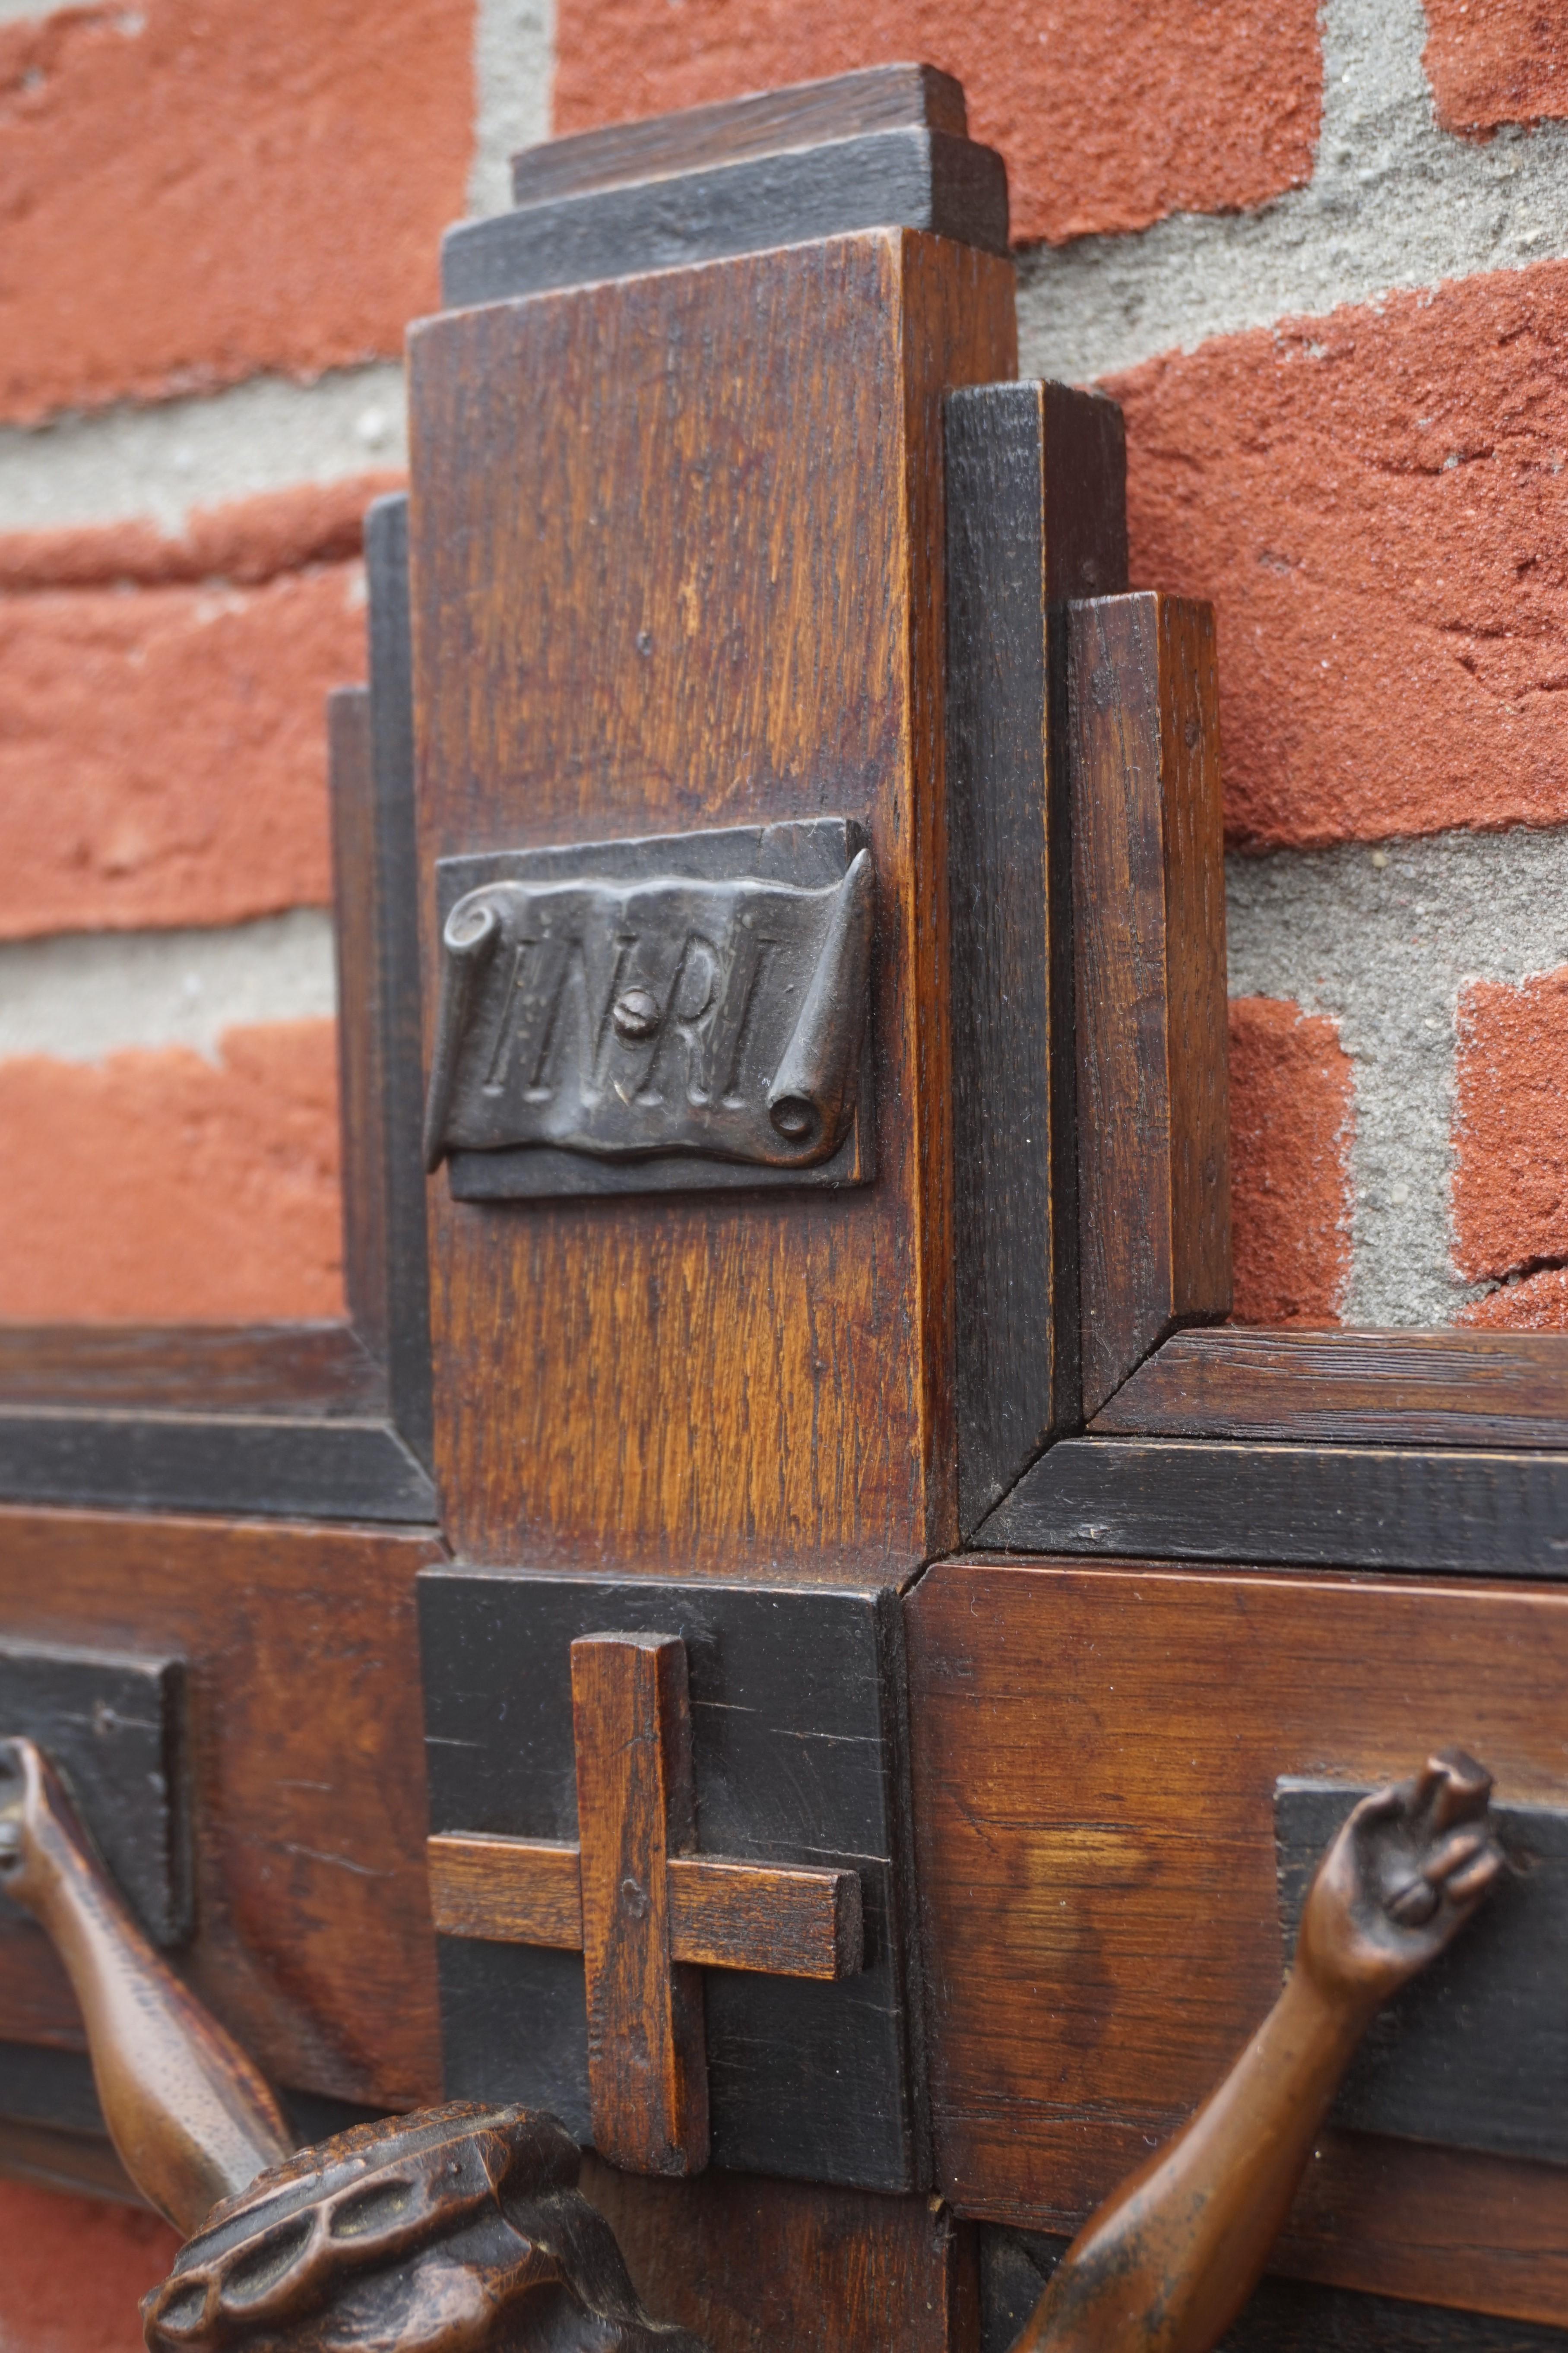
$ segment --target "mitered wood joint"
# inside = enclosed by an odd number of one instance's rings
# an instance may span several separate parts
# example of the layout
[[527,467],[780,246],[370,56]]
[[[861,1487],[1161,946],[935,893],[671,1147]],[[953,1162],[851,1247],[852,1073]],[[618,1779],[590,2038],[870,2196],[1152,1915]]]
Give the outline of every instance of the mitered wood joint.
[[607,1633],[580,1637],[571,1644],[579,1841],[574,1843],[447,1832],[426,1842],[436,1929],[445,1936],[584,1951],[588,2023],[589,2078],[595,2143],[601,2155],[626,2169],[673,2175],[700,2172],[708,2157],[708,2104],[700,1967],[826,1979],[853,1975],[862,1965],[861,1883],[853,1870],[784,1865],[696,1854],[685,1644],[676,1636]]

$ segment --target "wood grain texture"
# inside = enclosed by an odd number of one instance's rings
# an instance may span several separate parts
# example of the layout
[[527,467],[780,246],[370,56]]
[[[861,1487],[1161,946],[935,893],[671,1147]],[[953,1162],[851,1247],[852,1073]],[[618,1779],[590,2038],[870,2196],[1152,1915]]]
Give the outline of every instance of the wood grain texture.
[[935,2200],[891,2197],[721,2172],[679,2184],[618,2173],[590,2157],[584,2161],[581,2188],[614,2228],[640,2296],[651,2313],[690,2328],[716,2353],[978,2353],[978,2299],[974,2234]]
[[[916,1802],[939,2187],[963,2210],[990,2220],[1068,2232],[1215,2083],[1279,1990],[1281,1959],[1273,1838],[1273,1783],[1280,1773],[1330,1774],[1380,1783],[1449,1740],[1485,1758],[1509,1800],[1562,1801],[1561,1691],[1568,1660],[1568,1595],[1556,1590],[1055,1565],[973,1559],[934,1567],[908,1602]],[[1563,2324],[1568,2316],[1561,2170],[1363,2136],[1328,2134],[1300,2197],[1275,2268],[1356,2287]]]
[[929,65],[891,64],[561,137],[524,150],[511,160],[513,200],[519,206],[564,195],[653,180],[679,173],[893,129],[928,128],[963,138],[968,130],[964,93],[957,81]]
[[[413,1587],[416,1570],[439,1555],[428,1536],[7,1508],[0,1515],[0,1620],[9,1639],[185,1659],[196,1936],[180,1962],[192,1986],[275,2082],[381,2107],[417,2105],[441,2096],[435,1978],[424,1870],[425,1802]],[[0,1978],[0,2039],[81,2046],[80,2020],[42,1933],[19,1928],[7,1940]]]
[[244,1326],[0,1326],[0,1405],[164,1411],[288,1413],[300,1418],[373,1414],[386,1404],[383,1368],[351,1327],[340,1323]]
[[[676,1962],[831,1980],[855,1973],[861,1962],[862,1924],[859,1879],[853,1872],[795,1868],[690,1854],[671,1857],[666,1865],[670,1956]],[[440,1834],[426,1841],[433,1916],[437,1933],[479,1940],[524,1943],[552,1949],[582,1950],[584,1938],[579,1849],[562,1842]]]
[[668,1867],[671,1952],[677,1962],[826,1981],[855,1975],[863,1955],[860,1881],[855,1872],[769,1865],[702,1855],[672,1857]]
[[1009,243],[1005,165],[997,152],[942,131],[923,127],[878,130],[849,138],[654,177],[645,183],[550,199],[457,227],[442,241],[442,293],[447,307],[466,307],[626,274],[673,269],[897,225],[1005,256]]
[[1175,1333],[1138,1368],[1095,1418],[1094,1430],[1102,1433],[1295,1440],[1415,1446],[1558,1447],[1568,1438],[1568,1340],[1558,1335],[1495,1332],[1278,1331],[1220,1328]]
[[590,2097],[595,2147],[608,2161],[632,2170],[679,2175],[702,2171],[709,2154],[708,2090],[701,1980],[672,1955],[667,1860],[695,1844],[695,1810],[685,1644],[677,1636],[596,1634],[579,1637],[571,1645]]
[[1093,1436],[1060,1440],[1034,1464],[979,1532],[983,1543],[1023,1553],[1137,1554],[1166,1558],[1426,1571],[1501,1577],[1560,1577],[1568,1514],[1568,1454]]
[[556,1950],[581,1951],[584,1938],[580,1850],[574,1841],[525,1840],[448,1832],[430,1836],[426,1848],[433,1922],[437,1934],[483,1941],[513,1942]]
[[1221,1317],[1230,1307],[1225,909],[1216,672],[1212,610],[1184,600],[1141,595],[1088,601],[1070,609],[1068,635],[1079,1071],[1079,1152],[1083,1405],[1089,1417],[1176,1324]]
[[959,1524],[970,1533],[1053,1432],[1079,1414],[1078,1215],[1070,865],[1060,647],[1053,667],[1050,638],[1067,601],[1126,586],[1125,449],[1120,410],[1103,397],[1037,383],[960,389],[947,401],[948,781],[952,993]]
[[436,856],[602,838],[607,809],[626,834],[843,812],[868,826],[878,872],[879,947],[869,1038],[876,1068],[878,1183],[857,1195],[462,1206],[432,1188],[433,1312],[437,1359],[437,1448],[455,1548],[469,1560],[600,1566],[607,1556],[680,1576],[900,1574],[955,1534],[952,1390],[941,400],[950,385],[1011,375],[1016,355],[1011,267],[947,242],[894,230],[553,295],[437,321],[414,331],[412,564],[426,927]]

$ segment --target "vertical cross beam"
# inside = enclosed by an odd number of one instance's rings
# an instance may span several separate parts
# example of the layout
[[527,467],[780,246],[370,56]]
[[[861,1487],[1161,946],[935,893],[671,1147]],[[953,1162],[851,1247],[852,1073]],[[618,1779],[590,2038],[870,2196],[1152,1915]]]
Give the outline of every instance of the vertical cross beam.
[[694,1848],[695,1831],[685,1646],[677,1636],[600,1634],[578,1638],[571,1648],[590,2085],[595,2143],[602,2156],[628,2169],[666,2174],[699,2173],[708,2161],[709,2123],[701,1983],[696,1969],[673,1959],[668,1859]]

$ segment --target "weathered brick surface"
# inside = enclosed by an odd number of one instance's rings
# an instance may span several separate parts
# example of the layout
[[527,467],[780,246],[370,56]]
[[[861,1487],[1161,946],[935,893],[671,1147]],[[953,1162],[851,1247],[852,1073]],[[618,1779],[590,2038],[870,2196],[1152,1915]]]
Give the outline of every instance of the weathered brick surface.
[[322,700],[329,688],[364,675],[363,568],[357,562],[279,576],[250,589],[222,585],[0,596],[0,937],[109,928],[220,924],[331,896]]
[[0,2341],[10,2353],[142,2353],[139,2300],[167,2274],[180,2242],[177,2232],[149,2212],[0,2181]]
[[1025,241],[1135,228],[1175,211],[1215,212],[1254,206],[1309,177],[1321,112],[1321,63],[1314,0],[1229,0],[1224,8],[1180,0],[994,0],[994,5],[953,7],[949,0],[875,0],[850,11],[832,0],[558,0],[555,127],[566,132],[882,62],[918,58],[942,67],[963,82],[973,133],[1007,157],[1016,237]]
[[1227,821],[1234,839],[1302,847],[1464,826],[1542,825],[1568,820],[1568,747],[1561,691],[1568,679],[1568,263],[1547,263],[1232,337],[1153,362],[1109,385],[1127,406],[1134,582],[1215,598],[1218,607]]
[[187,1048],[122,1050],[95,1067],[30,1057],[0,1061],[0,1314],[5,1321],[216,1321],[331,1317],[343,1314],[334,1023],[298,1020],[227,1031],[216,1066]]
[[1552,1267],[1506,1283],[1463,1309],[1458,1320],[1463,1324],[1486,1328],[1546,1332],[1568,1331],[1568,1270]]
[[0,417],[27,420],[64,406],[208,388],[267,368],[301,374],[401,349],[405,320],[434,303],[438,233],[461,209],[473,136],[472,7],[457,0],[140,0],[137,7],[83,6],[0,26],[0,218],[5,224],[5,269],[0,275]]
[[373,500],[405,484],[402,473],[383,469],[326,483],[305,483],[195,511],[182,533],[164,533],[149,518],[0,533],[0,592],[136,583],[146,586],[217,579],[253,586],[286,571],[357,555],[363,547],[364,510]]
[[1450,132],[1484,132],[1499,125],[1568,116],[1568,52],[1561,8],[1543,0],[1425,0],[1428,31],[1424,58],[1440,122]]
[[1331,1018],[1304,1016],[1296,1004],[1252,997],[1230,1001],[1229,1060],[1234,1260],[1234,1320],[1243,1324],[1321,1325],[1339,1321],[1350,1270],[1350,1181],[1348,1157],[1352,1108],[1352,1071]]
[[1459,1273],[1471,1282],[1522,1275],[1531,1279],[1504,1289],[1467,1319],[1521,1325],[1546,1329],[1564,1321],[1563,1282],[1542,1270],[1542,1261],[1568,1261],[1568,965],[1518,986],[1478,981],[1464,990],[1459,1002],[1453,1194],[1454,1259]]

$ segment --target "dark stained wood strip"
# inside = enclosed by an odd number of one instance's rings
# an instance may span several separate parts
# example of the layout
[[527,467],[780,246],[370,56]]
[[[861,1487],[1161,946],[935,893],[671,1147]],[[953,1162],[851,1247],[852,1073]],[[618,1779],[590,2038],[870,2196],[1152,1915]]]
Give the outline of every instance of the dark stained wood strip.
[[1169,1559],[1433,1571],[1495,1577],[1561,1577],[1568,1553],[1568,1455],[1095,1437],[1060,1440],[1035,1463],[980,1531],[983,1542],[1024,1553],[1150,1556]]
[[700,1855],[672,1856],[667,1867],[672,1958],[681,1963],[829,1981],[856,1974],[862,1957],[861,1890],[858,1874],[851,1871],[773,1865]]
[[[860,1883],[855,1872],[772,1864],[690,1854],[670,1857],[666,1867],[671,1958],[680,1963],[829,1980],[854,1974],[861,1965],[862,1941]],[[427,1841],[433,1919],[438,1933],[465,1938],[521,1943],[551,1949],[582,1950],[584,1931],[579,1848],[567,1842],[442,1833]]]
[[678,1636],[597,1634],[574,1639],[571,1652],[591,2111],[595,2148],[609,2161],[633,2170],[676,2175],[702,2171],[709,2153],[708,2087],[700,1978],[672,1960],[667,1859],[693,1844],[695,1826],[685,1644]]
[[365,1309],[385,1363],[393,1419],[403,1440],[426,1467],[432,1460],[432,1386],[425,1176],[421,1146],[424,1092],[412,673],[408,577],[406,493],[376,501],[367,512],[365,530],[370,666],[372,859],[367,873],[372,912],[370,1035],[374,1047],[375,1096],[380,1107],[379,1219],[384,1252],[379,1311]]
[[521,1943],[550,1949],[581,1951],[583,1945],[583,1915],[579,1850],[575,1843],[450,1833],[433,1834],[426,1845],[433,1922],[437,1933],[462,1938]]
[[442,300],[450,309],[482,304],[549,290],[674,269],[886,227],[919,229],[1001,256],[1008,249],[1006,170],[995,152],[942,131],[921,128],[878,131],[821,145],[696,169],[633,185],[563,197],[458,227],[447,233],[442,248]]
[[1052,615],[1069,599],[1122,588],[1126,571],[1124,432],[1119,409],[1100,396],[1034,383],[962,389],[947,401],[948,783],[955,1187],[956,1400],[960,1530],[970,1533],[1048,1438],[1079,1418],[1077,1181],[1067,747],[1050,690]]
[[1069,608],[1068,644],[1079,1081],[1079,1156],[1083,1404],[1089,1418],[1173,1327],[1227,1314],[1230,1295],[1224,875],[1213,614],[1205,606],[1142,594],[1088,601]]
[[302,1418],[373,1414],[386,1402],[382,1368],[349,1324],[321,1323],[234,1326],[128,1325],[0,1326],[0,1407],[46,1405],[113,1409],[285,1412]]
[[926,127],[962,138],[968,132],[965,100],[960,83],[927,64],[891,64],[551,140],[518,153],[511,166],[514,202],[521,206],[567,195],[662,178],[706,165],[731,163],[890,129]]
[[436,1491],[428,1473],[384,1419],[295,1418],[290,1415],[102,1412],[41,1409],[0,1411],[0,1493],[6,1501],[391,1523],[427,1523],[437,1516]]
[[1093,1420],[1096,1432],[1483,1447],[1558,1447],[1568,1443],[1568,1335],[1495,1332],[1300,1331],[1223,1328],[1176,1333],[1134,1372]]

